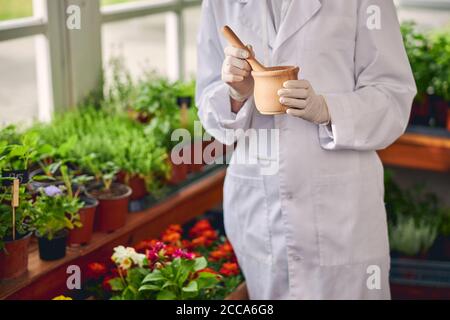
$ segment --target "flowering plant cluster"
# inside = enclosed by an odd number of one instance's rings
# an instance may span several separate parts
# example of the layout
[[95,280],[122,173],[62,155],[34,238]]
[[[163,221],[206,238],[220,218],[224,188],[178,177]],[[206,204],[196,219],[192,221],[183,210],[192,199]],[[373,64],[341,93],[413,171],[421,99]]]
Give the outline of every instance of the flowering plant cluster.
[[50,240],[60,232],[66,229],[74,229],[82,226],[80,221],[78,211],[83,207],[84,203],[77,198],[72,198],[65,193],[64,187],[49,186],[40,190],[40,194],[37,197],[30,211],[29,218],[30,225],[37,231],[40,236],[48,238]]
[[98,299],[141,300],[146,299],[173,300],[196,299],[223,299],[237,288],[243,280],[232,246],[225,237],[220,237],[217,231],[213,229],[209,221],[205,219],[199,221],[186,233],[188,237],[182,237],[185,233],[181,225],[171,225],[164,231],[159,239],[150,239],[139,242],[133,248],[120,246],[115,249],[110,261],[106,263],[94,262],[88,265],[86,273],[88,280],[85,288]]

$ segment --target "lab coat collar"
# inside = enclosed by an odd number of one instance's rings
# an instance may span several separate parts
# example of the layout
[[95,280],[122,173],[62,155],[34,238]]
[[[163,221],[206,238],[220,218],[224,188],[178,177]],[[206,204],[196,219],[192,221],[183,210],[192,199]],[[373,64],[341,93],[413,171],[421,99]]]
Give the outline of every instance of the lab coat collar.
[[274,46],[274,50],[276,50],[282,46],[287,40],[304,26],[320,9],[322,5],[321,0],[292,0],[286,16],[282,22]]
[[[273,43],[273,49],[274,51],[281,47],[285,42],[305,25],[320,9],[322,5],[322,0],[292,0],[286,16],[283,20],[280,26],[279,31],[274,42],[270,41],[269,45]],[[252,30],[261,40],[262,38],[261,19],[262,11],[265,7],[261,4],[261,0],[236,0],[243,5],[242,16],[242,23]]]

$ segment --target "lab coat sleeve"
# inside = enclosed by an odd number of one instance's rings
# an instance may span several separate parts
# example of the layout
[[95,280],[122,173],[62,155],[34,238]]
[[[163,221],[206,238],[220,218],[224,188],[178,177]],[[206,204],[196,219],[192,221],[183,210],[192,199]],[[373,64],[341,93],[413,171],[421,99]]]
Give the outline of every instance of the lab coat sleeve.
[[202,14],[198,39],[198,72],[197,76],[196,101],[199,108],[198,114],[203,126],[207,132],[220,142],[227,145],[232,145],[243,131],[248,129],[252,113],[254,109],[253,102],[253,98],[248,99],[240,111],[236,114],[231,111],[231,106],[228,85],[221,80],[221,69],[224,58],[223,47],[220,41],[219,28],[216,24],[216,19],[213,6],[217,4],[210,0],[204,0],[202,4]]
[[[362,0],[360,4],[355,50],[355,72],[356,86],[354,92],[339,94],[324,94],[332,121],[331,126],[319,126],[319,137],[321,146],[325,149],[332,150],[344,149],[363,150],[378,150],[386,148],[403,134],[407,126],[413,99],[417,91],[410,65],[403,44],[395,8],[392,0]],[[380,29],[369,30],[367,23],[369,16],[367,10],[370,5],[378,6],[380,10],[381,22]]]

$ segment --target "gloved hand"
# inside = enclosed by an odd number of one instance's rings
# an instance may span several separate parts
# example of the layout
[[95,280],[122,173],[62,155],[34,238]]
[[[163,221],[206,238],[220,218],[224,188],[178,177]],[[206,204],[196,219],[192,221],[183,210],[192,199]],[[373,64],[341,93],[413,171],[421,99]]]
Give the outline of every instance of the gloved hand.
[[222,80],[230,86],[230,95],[232,99],[239,102],[243,102],[253,95],[254,85],[254,80],[251,74],[251,67],[245,59],[254,54],[251,46],[247,46],[249,51],[229,46],[224,49],[225,57],[222,68]]
[[283,89],[278,90],[278,94],[280,97],[280,103],[289,108],[287,114],[305,119],[316,124],[328,124],[331,120],[327,105],[324,97],[315,93],[309,81],[305,80],[288,80],[283,85]]

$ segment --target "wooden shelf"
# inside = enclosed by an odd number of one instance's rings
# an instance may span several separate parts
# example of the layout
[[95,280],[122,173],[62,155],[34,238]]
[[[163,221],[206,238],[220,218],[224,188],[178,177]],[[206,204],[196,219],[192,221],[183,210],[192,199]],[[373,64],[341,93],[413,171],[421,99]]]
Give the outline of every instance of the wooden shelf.
[[379,151],[379,155],[384,164],[414,169],[418,169],[442,172],[450,172],[450,138],[412,133],[405,133],[399,140],[389,147],[387,149]]
[[142,240],[154,237],[159,237],[161,232],[171,224],[182,224],[203,213],[221,203],[223,195],[223,183],[225,175],[225,167],[211,172],[206,176],[192,184],[188,185],[158,204],[144,211],[128,214],[126,226],[112,233],[107,234],[101,233],[95,233],[90,244],[84,247],[76,248],[68,248],[66,258],[51,262],[46,262],[39,259],[37,245],[31,245],[29,259],[29,270],[26,275],[18,279],[2,282],[0,286],[0,299],[18,299],[29,300],[50,299],[67,291],[66,283],[67,277],[66,271],[68,266],[77,264],[83,271],[88,263],[99,260],[109,258],[114,248],[119,245],[132,245]]

